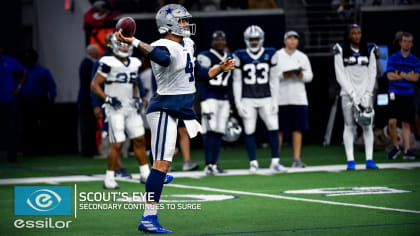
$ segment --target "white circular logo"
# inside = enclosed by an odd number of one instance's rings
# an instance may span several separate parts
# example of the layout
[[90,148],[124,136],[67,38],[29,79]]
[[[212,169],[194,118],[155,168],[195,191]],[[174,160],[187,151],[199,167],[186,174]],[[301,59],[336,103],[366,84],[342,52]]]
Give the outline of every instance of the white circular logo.
[[41,189],[32,193],[28,198],[26,202],[31,208],[37,211],[41,211],[43,212],[50,211],[54,209],[59,205],[62,200],[60,196],[55,192],[51,190],[47,189]]

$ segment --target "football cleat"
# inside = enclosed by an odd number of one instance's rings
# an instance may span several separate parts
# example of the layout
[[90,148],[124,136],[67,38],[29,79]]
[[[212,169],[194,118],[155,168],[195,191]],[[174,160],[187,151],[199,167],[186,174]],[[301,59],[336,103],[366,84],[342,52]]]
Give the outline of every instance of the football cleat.
[[115,172],[114,176],[117,178],[127,178],[131,179],[132,177],[130,173],[124,168],[122,168],[116,171]]
[[389,160],[393,160],[396,159],[401,152],[399,148],[394,146],[388,154],[388,158]]
[[[164,184],[168,184],[175,178],[172,175],[166,174],[164,182]],[[142,184],[146,184],[147,180],[148,177],[142,176],[140,176],[140,183]]]
[[348,161],[347,164],[347,170],[350,171],[357,169],[356,168],[356,166],[355,161]]
[[414,160],[416,159],[416,155],[412,152],[410,150],[406,150],[408,151],[404,152],[403,157],[404,160]]
[[224,169],[219,168],[217,164],[213,164],[211,167],[212,169],[214,174],[224,174],[227,172],[223,170]]
[[204,169],[205,175],[210,176],[210,175],[214,175],[213,168],[212,169],[212,164],[208,164],[210,165],[206,165]]
[[140,182],[141,184],[145,184],[147,181],[148,175],[147,177],[145,176],[140,175]]
[[104,181],[103,188],[106,189],[118,189],[120,188],[118,184],[115,180],[116,179],[105,179]]
[[378,169],[378,166],[372,161],[374,160],[367,160],[366,163],[366,169]]
[[271,163],[273,164],[270,164],[270,170],[275,173],[284,173],[288,172],[288,169],[285,167],[280,163],[275,164]]
[[250,164],[249,172],[253,174],[255,174],[258,170],[259,167],[257,162],[255,165],[255,163],[251,163],[253,164]]
[[158,234],[168,234],[172,233],[172,231],[164,229],[159,223],[157,215],[151,215],[147,216],[143,216],[139,224],[138,229],[140,231],[142,231],[147,233]]
[[172,175],[166,174],[164,182],[164,184],[169,184],[171,181],[172,183],[172,181],[174,178]]
[[199,165],[191,160],[186,161],[183,165],[182,170],[185,171],[190,171],[197,170],[199,167]]
[[304,164],[300,159],[296,159],[298,160],[294,160],[292,164],[292,168],[305,168],[306,166],[305,162]]

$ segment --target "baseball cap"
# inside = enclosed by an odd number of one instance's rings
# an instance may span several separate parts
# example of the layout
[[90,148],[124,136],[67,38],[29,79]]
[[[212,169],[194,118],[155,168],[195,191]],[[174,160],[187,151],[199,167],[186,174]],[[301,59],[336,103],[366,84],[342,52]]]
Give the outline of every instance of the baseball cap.
[[295,36],[295,37],[299,38],[299,34],[295,31],[291,30],[292,31],[287,31],[284,35],[284,39],[286,39],[291,36]]

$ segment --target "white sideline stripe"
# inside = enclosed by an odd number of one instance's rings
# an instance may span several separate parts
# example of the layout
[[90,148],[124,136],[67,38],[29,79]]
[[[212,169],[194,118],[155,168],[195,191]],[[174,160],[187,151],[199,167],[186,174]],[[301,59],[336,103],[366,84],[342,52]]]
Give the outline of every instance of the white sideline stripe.
[[[71,176],[63,176],[41,177],[17,178],[0,179],[0,185],[27,184],[45,183],[54,185],[65,182],[79,182],[102,181],[105,179],[105,175],[94,175],[90,176],[86,175],[73,175]],[[325,171],[330,172],[335,172],[346,171],[346,164],[340,165],[333,165],[311,166],[304,168],[288,168],[288,173],[319,172]],[[385,169],[392,168],[403,169],[420,168],[420,162],[404,162],[402,163],[383,163],[377,164],[380,169]],[[191,171],[189,172],[171,172],[170,174],[177,178],[201,178],[206,176],[203,171]],[[226,174],[222,174],[217,176],[227,176],[250,175],[249,169],[228,169]],[[275,174],[268,169],[264,169],[260,168],[257,173],[257,175],[264,175],[266,176]],[[364,164],[358,164],[356,167],[356,171],[366,169]],[[138,174],[132,174],[133,178],[138,182],[140,175]],[[117,178],[117,180],[123,180],[118,178]],[[280,173],[283,174],[288,174],[286,173]]]
[[299,201],[318,203],[325,204],[334,205],[347,206],[363,208],[375,209],[379,210],[394,211],[408,213],[413,213],[420,214],[420,211],[403,209],[391,208],[376,206],[366,205],[360,204],[356,204],[337,202],[321,200],[310,199],[294,197],[290,197],[270,194],[258,193],[241,191],[221,189],[205,187],[174,184],[169,184],[165,186],[171,187],[189,189],[200,190],[214,192],[220,192],[234,194],[254,196],[265,197],[279,199]]

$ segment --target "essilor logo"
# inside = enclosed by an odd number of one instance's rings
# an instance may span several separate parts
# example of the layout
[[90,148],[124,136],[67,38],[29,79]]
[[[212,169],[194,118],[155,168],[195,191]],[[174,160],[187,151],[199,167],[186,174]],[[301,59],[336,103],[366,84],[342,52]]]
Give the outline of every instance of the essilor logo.
[[43,212],[50,211],[54,209],[59,205],[62,200],[60,196],[55,192],[51,190],[47,189],[41,189],[34,192],[27,198],[26,203],[32,208],[37,211],[41,211]]

